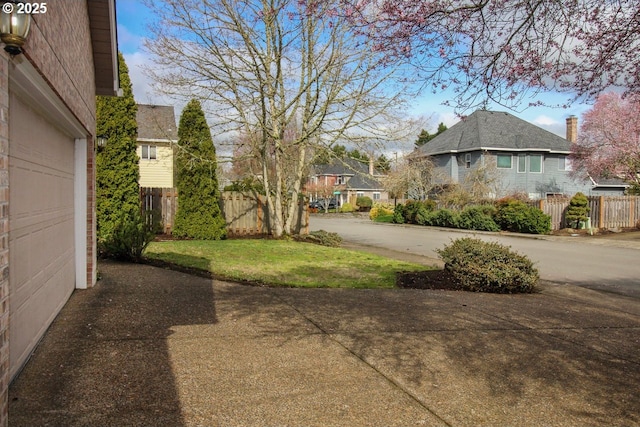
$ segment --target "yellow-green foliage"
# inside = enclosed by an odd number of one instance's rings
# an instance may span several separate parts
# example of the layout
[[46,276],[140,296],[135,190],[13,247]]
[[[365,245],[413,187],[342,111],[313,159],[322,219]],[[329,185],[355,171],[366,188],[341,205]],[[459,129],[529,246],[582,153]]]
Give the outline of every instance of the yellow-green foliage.
[[342,204],[342,205],[340,208],[340,212],[345,213],[350,213],[355,211],[355,209],[351,203],[346,202]]
[[388,203],[376,203],[371,209],[369,213],[370,220],[375,220],[377,217],[382,216],[393,215],[394,211],[394,207]]

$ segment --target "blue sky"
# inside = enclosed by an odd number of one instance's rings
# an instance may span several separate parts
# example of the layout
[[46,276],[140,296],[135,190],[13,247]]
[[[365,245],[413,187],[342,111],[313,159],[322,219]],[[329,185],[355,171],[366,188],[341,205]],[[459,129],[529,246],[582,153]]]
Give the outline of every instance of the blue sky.
[[[143,49],[144,38],[149,36],[148,27],[151,21],[151,12],[143,5],[141,0],[116,0],[119,50],[123,53],[128,66],[135,98],[138,103],[172,105],[176,106],[176,116],[179,116],[182,106],[177,104],[171,99],[160,96],[152,90],[150,79],[144,75],[142,68],[145,64],[149,64],[148,54]],[[531,107],[519,112],[510,111],[512,114],[557,134],[565,137],[565,119],[571,115],[581,116],[591,106],[582,104],[576,104],[568,108]],[[417,117],[421,116],[428,118],[426,129],[431,132],[435,131],[439,123],[443,122],[449,127],[459,121],[453,108],[441,105],[443,101],[450,97],[450,93],[444,92],[437,95],[428,93],[421,97],[415,99],[409,113]],[[555,94],[551,93],[539,97],[549,104],[562,104],[568,99],[568,94]],[[498,106],[491,108],[500,111],[509,111],[503,107]]]

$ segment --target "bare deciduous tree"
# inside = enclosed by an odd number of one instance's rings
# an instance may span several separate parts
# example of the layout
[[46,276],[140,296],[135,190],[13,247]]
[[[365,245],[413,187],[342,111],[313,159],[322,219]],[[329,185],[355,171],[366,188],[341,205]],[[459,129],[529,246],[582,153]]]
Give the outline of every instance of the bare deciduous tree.
[[383,187],[390,193],[390,197],[394,198],[404,198],[406,194],[408,198],[420,200],[426,199],[433,186],[433,181],[435,170],[433,162],[429,157],[405,156],[394,170],[393,170],[383,178]]
[[244,153],[256,158],[262,169],[259,174],[265,189],[273,234],[277,237],[291,232],[294,209],[299,200],[308,159],[319,146],[329,146],[337,141],[354,144],[371,139],[378,141],[396,139],[394,124],[400,123],[398,111],[406,87],[396,79],[397,67],[381,67],[382,55],[373,48],[371,40],[353,31],[340,11],[338,2],[314,0],[260,0],[250,1],[228,0],[166,0],[162,2],[147,2],[159,19],[153,28],[154,37],[148,41],[147,48],[154,56],[156,65],[148,71],[165,93],[175,96],[198,97],[205,102],[214,135],[243,135]]

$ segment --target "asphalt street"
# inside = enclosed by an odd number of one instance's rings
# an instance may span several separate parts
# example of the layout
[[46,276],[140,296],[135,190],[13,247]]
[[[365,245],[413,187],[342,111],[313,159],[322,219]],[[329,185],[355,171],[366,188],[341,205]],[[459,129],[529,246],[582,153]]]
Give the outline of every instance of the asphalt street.
[[529,235],[477,232],[408,225],[374,223],[365,218],[353,217],[312,215],[310,221],[311,230],[324,230],[340,234],[345,241],[367,246],[380,247],[404,253],[416,254],[436,260],[438,256],[436,250],[465,235],[470,235],[486,241],[495,241],[510,246],[513,250],[526,255],[535,262],[539,270],[541,279],[557,283],[566,283],[615,292],[640,296],[640,242],[621,241],[590,237],[533,236]]

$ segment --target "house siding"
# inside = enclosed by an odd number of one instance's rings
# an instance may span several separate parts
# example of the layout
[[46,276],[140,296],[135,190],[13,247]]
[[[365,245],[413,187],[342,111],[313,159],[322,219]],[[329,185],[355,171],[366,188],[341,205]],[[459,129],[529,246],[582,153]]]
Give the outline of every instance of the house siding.
[[[163,144],[151,142],[138,143],[137,152],[139,158],[140,174],[139,183],[141,187],[170,188],[174,188],[173,149],[167,144]],[[157,147],[156,152],[156,159],[141,159],[142,152],[141,145],[154,145]]]

